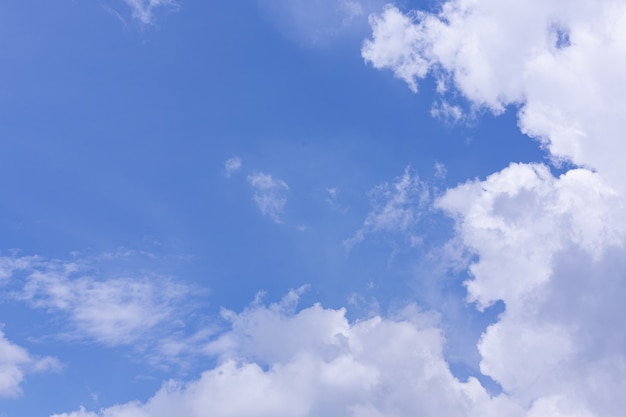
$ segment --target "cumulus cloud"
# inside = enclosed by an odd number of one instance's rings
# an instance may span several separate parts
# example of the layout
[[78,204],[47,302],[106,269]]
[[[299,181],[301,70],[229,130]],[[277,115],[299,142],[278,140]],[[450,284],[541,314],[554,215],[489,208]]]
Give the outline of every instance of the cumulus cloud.
[[68,336],[83,338],[89,338],[108,345],[118,345],[131,343],[140,340],[144,341],[153,332],[176,317],[182,300],[190,292],[187,287],[162,277],[146,275],[138,276],[94,277],[88,262],[49,260],[38,257],[9,258],[1,257],[0,264],[11,264],[19,267],[21,273],[13,276],[13,293],[16,298],[25,302],[32,307],[67,317],[70,326]]
[[584,169],[571,170],[556,179],[544,165],[514,164],[482,181],[472,181],[450,190],[438,201],[438,205],[456,219],[458,239],[479,258],[470,266],[472,279],[467,282],[468,298],[483,307],[502,299],[507,306],[499,321],[488,328],[478,346],[482,357],[481,370],[502,384],[505,391],[519,402],[554,411],[554,415],[568,415],[573,411],[592,416],[619,416],[626,404],[619,394],[624,389],[626,332],[620,322],[626,311],[621,299],[626,292],[623,255],[626,232],[623,213],[623,197],[602,183],[598,174]]
[[372,209],[366,218],[362,227],[351,238],[344,240],[344,246],[349,248],[362,241],[368,234],[382,232],[404,234],[410,232],[412,227],[417,223],[422,213],[431,203],[430,193],[428,187],[420,181],[418,176],[411,171],[410,167],[407,167],[402,176],[398,177],[394,183],[385,182],[373,188],[369,193]]
[[254,189],[254,200],[262,214],[270,217],[275,223],[282,223],[281,216],[284,210],[285,205],[287,201],[286,193],[289,189],[287,183],[280,179],[273,178],[270,174],[260,173],[256,173],[248,176],[248,181]]
[[149,24],[153,24],[155,20],[154,14],[156,9],[167,8],[175,8],[179,6],[177,0],[124,0],[132,10],[133,17],[143,24],[147,25]]
[[58,369],[60,365],[56,359],[51,357],[39,358],[35,357],[28,353],[26,349],[15,344],[8,340],[2,330],[2,326],[0,323],[0,397],[14,397],[22,394],[21,383],[23,382],[26,373],[35,372],[40,372]]
[[240,170],[242,166],[242,162],[240,158],[238,157],[234,157],[227,159],[224,163],[224,173],[227,178],[230,178],[233,173],[235,173]]
[[474,180],[449,190],[436,204],[456,220],[456,240],[476,258],[469,268],[472,278],[467,281],[468,299],[481,309],[501,299],[507,307],[498,322],[488,328],[478,345],[482,358],[481,371],[498,381],[510,398],[526,409],[529,416],[620,416],[626,404],[622,395],[626,371],[626,336],[619,318],[626,314],[621,298],[626,294],[623,257],[626,226],[624,171],[622,160],[626,84],[622,83],[626,67],[626,4],[615,1],[542,1],[452,0],[444,2],[437,12],[402,12],[392,5],[370,19],[374,35],[363,45],[362,56],[376,68],[389,68],[415,92],[419,79],[431,74],[438,79],[438,92],[444,96],[451,90],[462,95],[473,108],[487,108],[498,115],[510,105],[517,105],[520,130],[541,142],[554,161],[568,160],[579,167],[556,177],[542,164],[513,164],[483,180]]
[[[542,141],[555,159],[564,159],[602,172],[603,177],[615,187],[622,183],[622,163],[615,155],[624,151],[622,114],[626,111],[626,84],[622,82],[626,67],[626,4],[611,0],[598,1],[582,0],[566,3],[557,0],[524,2],[489,0],[452,0],[444,3],[437,13],[416,12],[404,13],[390,5],[382,13],[369,17],[374,35],[363,45],[362,56],[377,68],[389,68],[416,92],[418,80],[430,73],[439,79],[440,85],[446,85],[459,92],[475,106],[487,108],[498,114],[511,104],[520,105],[519,124],[523,132]],[[451,89],[439,88],[443,92]]]
[[284,417],[343,415],[358,417],[423,415],[438,416],[460,415],[475,416],[520,415],[518,407],[504,396],[490,397],[474,378],[461,383],[450,372],[442,356],[443,340],[431,317],[408,308],[395,318],[376,317],[352,324],[345,318],[345,310],[326,309],[317,304],[295,312],[298,292],[291,292],[281,302],[267,306],[256,302],[239,314],[228,311],[223,313],[231,323],[231,330],[210,347],[221,359],[218,366],[203,373],[197,380],[185,384],[169,381],[150,399],[144,403],[131,402],[91,413],[82,409],[74,413],[58,414],[53,417],[119,417],[128,415],[149,417],[179,415],[192,417],[253,416]]

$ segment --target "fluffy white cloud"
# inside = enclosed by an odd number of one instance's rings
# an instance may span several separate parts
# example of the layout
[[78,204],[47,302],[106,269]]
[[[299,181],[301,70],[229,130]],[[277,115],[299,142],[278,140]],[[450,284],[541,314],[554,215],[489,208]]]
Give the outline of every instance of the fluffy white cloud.
[[0,265],[12,265],[13,269],[20,272],[11,277],[14,295],[18,299],[24,301],[34,308],[44,309],[53,314],[60,314],[66,316],[68,320],[70,337],[91,338],[105,344],[116,345],[131,343],[140,340],[145,341],[152,332],[162,328],[177,317],[183,298],[191,292],[187,287],[164,278],[148,275],[98,278],[91,275],[92,271],[87,261],[68,262],[32,257],[12,258],[0,257]]
[[177,0],[124,0],[132,10],[133,17],[143,24],[154,24],[154,13],[156,9],[165,7],[174,8],[178,6]]
[[487,108],[497,114],[511,104],[518,105],[520,130],[541,141],[554,160],[568,160],[581,167],[555,178],[544,165],[514,164],[482,181],[471,181],[449,191],[436,203],[456,220],[458,242],[477,259],[469,266],[472,277],[467,283],[468,297],[481,308],[501,299],[507,306],[499,321],[488,328],[479,344],[482,371],[497,380],[513,400],[529,411],[528,416],[622,416],[626,375],[626,334],[620,320],[626,313],[621,301],[626,293],[623,256],[626,230],[624,148],[626,98],[626,6],[622,1],[550,1],[449,0],[435,13],[417,12],[403,13],[392,5],[370,19],[374,36],[363,45],[362,56],[378,68],[389,68],[416,92],[418,80],[430,73],[437,77],[439,93],[458,92],[476,108]]
[[248,181],[254,189],[254,200],[262,214],[266,215],[273,219],[275,223],[281,223],[281,216],[284,210],[284,207],[287,201],[286,193],[289,189],[288,185],[283,180],[273,178],[270,174],[260,173],[256,173],[248,176]]
[[22,391],[20,386],[24,379],[26,373],[31,372],[39,372],[57,369],[59,365],[58,361],[52,357],[38,358],[34,357],[23,348],[7,340],[0,324],[0,397],[12,397],[21,395]]
[[438,13],[413,12],[405,13],[389,5],[382,14],[369,17],[374,36],[363,45],[362,56],[377,68],[389,68],[416,92],[418,79],[423,78],[430,72],[438,78],[442,93],[453,87],[476,106],[489,108],[497,114],[510,104],[520,104],[519,121],[522,131],[542,141],[556,159],[569,159],[576,164],[597,169],[612,186],[622,186],[623,164],[614,155],[624,153],[622,116],[626,110],[626,83],[622,82],[626,69],[626,4],[613,0],[578,0],[571,2],[556,0],[507,1],[493,0],[452,0],[444,3]]
[[[373,188],[369,193],[371,203],[373,207],[371,211],[367,216],[362,227],[356,232],[354,236],[344,241],[344,246],[349,248],[362,241],[369,234],[378,232],[399,233],[409,233],[411,228],[416,224],[424,211],[431,204],[431,198],[428,186],[422,183],[417,175],[411,172],[411,167],[407,167],[402,176],[398,177],[394,183],[383,183]],[[418,237],[412,236],[412,241]]]
[[490,176],[484,181],[472,181],[450,190],[438,201],[438,205],[457,219],[457,229],[467,247],[480,254],[480,259],[469,268],[476,279],[468,283],[469,298],[484,307],[499,299],[506,300],[508,310],[523,308],[527,296],[543,286],[552,274],[554,254],[573,245],[599,259],[608,246],[621,245],[626,229],[623,218],[624,201],[618,193],[602,183],[600,175],[584,169],[573,169],[558,178],[553,177],[548,168],[542,165],[524,164],[513,164],[504,170]]
[[408,309],[394,319],[375,318],[355,323],[347,322],[344,310],[323,309],[319,304],[294,313],[298,293],[292,292],[281,303],[264,306],[257,302],[241,313],[225,312],[225,316],[232,324],[232,329],[209,348],[222,359],[217,367],[203,373],[199,379],[185,384],[169,381],[148,402],[123,404],[92,413],[81,410],[75,413],[55,415],[55,417],[106,417],[139,416],[150,417],[178,415],[193,417],[257,416],[282,417],[342,415],[362,417],[425,415],[434,416],[462,415],[467,416],[520,416],[520,409],[504,396],[491,398],[474,378],[464,384],[453,377],[442,357],[443,340],[439,330],[433,326],[430,316]]

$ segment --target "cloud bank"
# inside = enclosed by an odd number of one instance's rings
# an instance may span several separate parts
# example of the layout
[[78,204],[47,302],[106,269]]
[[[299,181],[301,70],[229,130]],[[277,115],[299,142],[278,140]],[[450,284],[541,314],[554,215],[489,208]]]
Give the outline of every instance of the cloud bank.
[[340,415],[367,417],[422,415],[458,415],[477,416],[516,415],[518,407],[502,396],[491,398],[474,378],[462,383],[451,374],[441,355],[443,340],[431,317],[412,309],[405,310],[394,319],[375,318],[350,324],[345,316],[345,310],[325,309],[318,304],[294,313],[298,294],[292,291],[279,303],[266,306],[255,303],[241,313],[224,312],[233,329],[207,348],[222,359],[218,366],[203,373],[197,380],[185,384],[169,381],[147,403],[129,403],[94,412],[78,411],[53,417],[76,417],[167,416],[174,415],[223,417],[227,416],[292,417]]

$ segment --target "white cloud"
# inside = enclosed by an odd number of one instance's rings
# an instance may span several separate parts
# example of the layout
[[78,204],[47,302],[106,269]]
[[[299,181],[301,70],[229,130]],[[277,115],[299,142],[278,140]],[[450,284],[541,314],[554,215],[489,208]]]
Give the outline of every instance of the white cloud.
[[214,352],[222,357],[218,366],[203,373],[197,380],[185,384],[169,381],[146,403],[133,402],[108,408],[92,414],[81,410],[76,413],[55,415],[55,417],[118,417],[127,416],[162,417],[174,415],[223,417],[227,416],[290,417],[347,415],[356,417],[429,415],[434,416],[457,415],[483,417],[520,415],[519,408],[504,396],[491,398],[474,378],[464,384],[453,377],[442,357],[443,338],[429,316],[407,309],[402,317],[387,319],[378,317],[355,323],[347,322],[344,310],[325,309],[318,305],[294,312],[298,292],[292,292],[280,303],[267,306],[256,303],[241,313],[225,312],[233,328],[213,345]]
[[4,283],[10,279],[16,271],[24,270],[29,268],[31,264],[37,260],[37,257],[20,257],[14,256],[10,257],[4,256],[0,256],[0,284]]
[[418,221],[423,211],[429,207],[431,200],[428,187],[419,180],[418,176],[412,173],[408,166],[403,175],[397,178],[395,183],[383,183],[373,188],[369,194],[373,208],[367,216],[362,227],[350,238],[343,241],[344,245],[349,248],[362,241],[368,234],[380,232],[407,234]]
[[461,122],[467,118],[464,112],[460,106],[451,104],[444,100],[432,105],[430,113],[432,117],[440,120],[448,124],[452,125],[457,124]]
[[472,279],[467,282],[468,297],[482,307],[502,299],[507,307],[497,323],[490,326],[479,343],[482,371],[497,380],[513,400],[528,410],[528,416],[621,416],[626,403],[621,393],[626,389],[626,333],[620,319],[626,315],[622,300],[626,292],[624,256],[626,229],[626,172],[623,164],[626,98],[626,4],[619,1],[548,1],[452,0],[443,3],[437,13],[403,13],[391,6],[371,19],[373,37],[363,45],[362,56],[377,68],[389,68],[416,92],[418,80],[431,72],[438,80],[440,94],[459,93],[474,107],[487,108],[497,114],[512,104],[519,107],[519,129],[542,142],[554,160],[567,160],[584,168],[571,170],[556,179],[544,165],[514,164],[484,180],[471,181],[448,191],[437,204],[455,219],[460,243],[477,258],[470,266]]
[[133,17],[143,24],[153,24],[155,19],[154,14],[156,9],[163,8],[175,8],[179,6],[177,0],[124,0],[132,10]]
[[232,174],[237,172],[241,169],[242,165],[242,160],[238,157],[234,157],[227,159],[224,163],[224,172],[227,178],[231,177]]
[[68,317],[69,337],[90,338],[108,345],[119,345],[140,341],[144,343],[150,340],[151,333],[160,331],[177,318],[183,298],[191,292],[186,286],[165,278],[145,274],[138,276],[105,277],[95,278],[88,262],[77,261],[71,262],[44,259],[39,257],[7,258],[1,257],[0,264],[12,263],[19,266],[23,273],[14,277],[12,285],[16,288],[13,292],[18,299],[24,301],[34,308],[44,309],[52,314],[59,314]]
[[22,394],[21,384],[23,381],[26,373],[33,372],[40,372],[58,369],[60,365],[56,359],[50,357],[40,358],[35,357],[30,354],[23,348],[6,339],[0,323],[0,397],[14,397]]
[[599,175],[584,169],[571,170],[557,178],[553,177],[548,168],[542,165],[524,164],[513,164],[504,170],[490,176],[484,181],[472,181],[450,190],[437,203],[457,219],[457,230],[468,248],[478,248],[481,259],[469,268],[475,277],[482,277],[468,283],[469,299],[478,301],[481,306],[486,306],[499,299],[505,300],[509,309],[516,308],[516,302],[524,303],[524,297],[541,287],[549,277],[553,266],[552,255],[573,244],[598,258],[608,246],[622,244],[626,226],[623,221],[623,199],[613,190],[603,184]]
[[254,195],[254,200],[263,215],[267,215],[277,223],[281,223],[281,216],[284,210],[284,207],[287,201],[286,193],[289,189],[288,185],[282,180],[273,178],[270,174],[260,173],[256,173],[248,176],[248,181],[255,190]]
[[[623,185],[623,163],[614,155],[624,153],[622,116],[626,111],[626,83],[622,82],[626,69],[626,4],[612,0],[578,0],[571,2],[536,0],[524,2],[492,0],[452,0],[444,3],[438,13],[411,12],[406,14],[389,5],[382,14],[370,16],[374,36],[363,45],[362,56],[377,68],[389,68],[415,91],[418,79],[423,78],[430,72],[439,79],[441,85],[450,84],[475,106],[486,107],[499,114],[509,104],[520,104],[519,123],[522,131],[544,142],[554,158],[567,158],[576,164],[597,169],[614,188]],[[450,89],[439,88],[442,93]]]
[[478,258],[470,267],[472,279],[467,282],[468,298],[483,307],[497,300],[505,301],[506,309],[499,321],[488,328],[478,346],[482,357],[481,370],[502,384],[505,391],[522,405],[534,404],[529,415],[539,415],[546,410],[554,410],[554,415],[568,415],[619,416],[626,404],[620,394],[626,387],[626,333],[621,322],[626,313],[622,298],[626,292],[626,279],[622,272],[626,266],[623,256],[626,228],[623,197],[602,183],[600,175],[584,169],[571,170],[556,179],[544,165],[514,164],[482,181],[471,181],[447,192],[437,203],[456,219],[458,238]]

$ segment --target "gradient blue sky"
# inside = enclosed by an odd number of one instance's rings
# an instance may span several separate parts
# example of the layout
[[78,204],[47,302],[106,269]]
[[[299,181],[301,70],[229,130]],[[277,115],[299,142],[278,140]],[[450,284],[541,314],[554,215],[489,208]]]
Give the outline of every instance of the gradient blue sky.
[[[614,332],[623,307],[615,304],[626,287],[621,269],[624,231],[622,168],[615,160],[622,134],[624,31],[620,29],[626,10],[619,2],[578,1],[568,12],[557,2],[514,2],[451,0],[447,2],[403,1],[394,6],[375,1],[320,0],[203,2],[150,0],[56,1],[4,1],[0,6],[0,300],[0,409],[2,417],[41,416],[77,417],[282,415],[281,398],[259,407],[254,377],[268,378],[262,387],[294,400],[286,415],[305,416],[507,415],[617,416],[624,400],[594,392],[595,380],[609,381],[618,393],[625,373],[623,329],[608,348],[592,342]],[[301,382],[312,395],[302,397],[271,385],[290,365],[300,379],[303,353],[314,355],[321,370],[347,356],[355,367],[337,372],[358,376],[368,368],[376,376],[366,388],[353,381]],[[416,372],[404,375],[378,353],[387,340],[367,334],[378,319],[391,339],[405,341],[392,356],[400,363],[414,363],[416,346],[431,346],[439,383]],[[197,409],[188,405],[223,388],[227,393]],[[526,355],[536,359],[526,366],[501,359]],[[340,329],[316,339],[319,329],[341,322]],[[578,315],[571,313],[582,296],[592,299]],[[336,358],[328,346],[344,349],[343,337],[351,348]],[[252,407],[228,409],[248,397]],[[436,394],[425,394],[418,381],[424,381]],[[236,377],[251,387],[237,391]],[[573,374],[571,363],[588,363]],[[412,395],[397,387],[416,387]]]

